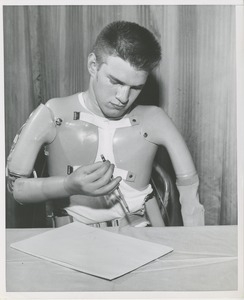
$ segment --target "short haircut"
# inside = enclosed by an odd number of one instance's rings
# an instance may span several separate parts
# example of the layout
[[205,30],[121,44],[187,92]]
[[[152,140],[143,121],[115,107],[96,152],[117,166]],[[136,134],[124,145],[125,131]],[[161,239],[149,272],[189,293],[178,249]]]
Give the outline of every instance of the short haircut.
[[159,62],[161,58],[161,48],[158,42],[153,34],[147,29],[137,24],[132,22],[120,21],[116,21],[107,25],[100,33],[97,38],[94,46],[93,51],[96,56],[98,64],[100,65],[105,62],[106,56],[117,56],[130,63],[134,67],[139,70],[142,70],[150,72]]

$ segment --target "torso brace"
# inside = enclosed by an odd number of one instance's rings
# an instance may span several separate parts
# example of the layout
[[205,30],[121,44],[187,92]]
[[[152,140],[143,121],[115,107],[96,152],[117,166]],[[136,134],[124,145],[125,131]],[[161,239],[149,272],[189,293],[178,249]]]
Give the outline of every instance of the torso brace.
[[59,125],[56,125],[57,134],[53,142],[46,146],[46,154],[48,155],[49,175],[64,175],[82,165],[86,165],[101,160],[100,154],[102,154],[115,165],[115,176],[119,175],[131,186],[138,189],[142,189],[149,184],[152,165],[157,148],[155,144],[147,141],[141,125],[145,116],[143,114],[143,107],[139,107],[131,112],[122,119],[115,121],[100,117],[87,110],[81,93],[68,98],[54,99],[49,101],[47,105],[51,110],[54,115],[54,122]]

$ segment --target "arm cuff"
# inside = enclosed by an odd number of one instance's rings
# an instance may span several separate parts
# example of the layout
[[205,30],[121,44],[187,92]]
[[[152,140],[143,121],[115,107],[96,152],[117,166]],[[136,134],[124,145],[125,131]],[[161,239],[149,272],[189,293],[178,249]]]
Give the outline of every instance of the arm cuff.
[[199,178],[196,172],[195,174],[191,175],[177,176],[176,183],[177,186],[186,186],[194,184],[199,184]]

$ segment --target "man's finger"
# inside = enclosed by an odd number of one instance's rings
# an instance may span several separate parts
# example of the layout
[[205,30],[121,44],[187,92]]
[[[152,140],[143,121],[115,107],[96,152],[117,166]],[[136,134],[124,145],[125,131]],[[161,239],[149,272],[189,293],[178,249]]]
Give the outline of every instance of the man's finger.
[[104,176],[109,170],[111,174],[110,176],[111,178],[114,169],[114,165],[110,165],[112,164],[108,161],[107,161],[103,163],[102,164],[99,168],[92,172],[87,175],[87,181],[92,182],[94,182],[98,180]]
[[119,183],[122,179],[121,177],[118,177],[114,178],[111,182],[106,185],[102,186],[102,187],[97,189],[96,192],[98,196],[101,195],[109,194],[110,193],[117,187]]
[[114,170],[114,165],[110,165],[108,169],[107,169],[105,173],[99,175],[98,179],[97,180],[93,182],[95,189],[97,189],[109,183],[112,179],[113,174]]
[[85,166],[79,167],[82,168],[85,173],[88,174],[92,173],[99,169],[104,163],[102,162],[95,162],[97,163],[87,165]]

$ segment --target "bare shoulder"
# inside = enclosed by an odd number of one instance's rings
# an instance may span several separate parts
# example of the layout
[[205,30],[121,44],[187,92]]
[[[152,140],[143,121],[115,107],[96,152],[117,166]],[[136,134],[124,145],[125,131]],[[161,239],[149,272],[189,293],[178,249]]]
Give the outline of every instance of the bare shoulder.
[[157,106],[149,105],[138,105],[130,112],[133,114],[137,114],[141,116],[142,117],[146,117],[144,118],[148,119],[148,117],[152,117],[156,115],[158,115],[162,117],[162,118],[165,117],[167,118],[167,114],[165,113],[163,109]]
[[73,102],[77,102],[78,98],[78,94],[73,94],[75,95],[72,95],[64,97],[60,97],[52,98],[46,102],[46,106],[50,107],[48,108],[52,108],[62,105],[60,106],[66,105],[64,106],[68,106]]
[[74,94],[74,95],[63,97],[57,98],[53,98],[47,101],[46,104],[46,105],[50,110],[55,117],[55,118],[59,117],[63,118],[67,118],[69,119],[73,117],[73,115],[74,111],[78,111],[80,110],[80,106],[79,101],[78,94]]
[[131,114],[136,115],[140,118],[140,120],[144,126],[152,126],[152,123],[154,123],[155,119],[161,122],[165,121],[166,122],[170,122],[170,119],[166,113],[163,109],[157,106],[147,105],[137,105],[131,112]]

